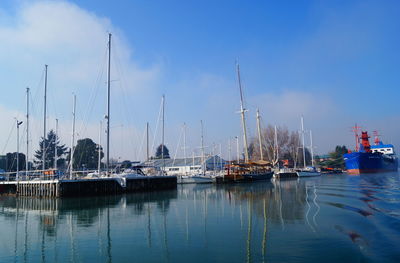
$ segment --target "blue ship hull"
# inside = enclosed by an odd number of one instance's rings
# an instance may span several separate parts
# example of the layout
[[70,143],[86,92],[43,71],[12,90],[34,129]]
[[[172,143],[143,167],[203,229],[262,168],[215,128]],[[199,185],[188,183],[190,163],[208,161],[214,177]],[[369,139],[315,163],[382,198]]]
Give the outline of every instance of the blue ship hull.
[[374,173],[385,172],[398,171],[398,160],[395,154],[390,155],[378,153],[364,152],[354,152],[352,153],[344,154],[344,158],[346,167],[349,174]]

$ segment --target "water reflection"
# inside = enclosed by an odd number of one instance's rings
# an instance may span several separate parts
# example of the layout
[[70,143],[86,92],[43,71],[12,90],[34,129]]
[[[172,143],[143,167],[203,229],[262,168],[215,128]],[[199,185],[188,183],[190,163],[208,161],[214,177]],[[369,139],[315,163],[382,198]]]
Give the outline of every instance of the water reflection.
[[[1,251],[2,255],[8,255],[7,259],[13,258],[13,262],[25,262],[32,261],[32,253],[36,256],[38,261],[47,262],[58,261],[58,249],[54,250],[54,258],[49,258],[51,249],[57,247],[61,244],[66,245],[66,240],[69,239],[69,250],[68,261],[77,262],[81,261],[82,253],[81,249],[77,247],[77,237],[86,229],[91,229],[97,225],[98,249],[98,254],[105,254],[108,262],[112,262],[113,241],[112,236],[113,212],[127,211],[127,215],[133,218],[144,214],[148,215],[148,237],[149,247],[151,247],[151,212],[156,211],[164,215],[165,223],[171,200],[177,198],[177,191],[162,192],[145,194],[141,193],[133,195],[83,198],[49,199],[5,196],[0,197],[0,221],[8,226],[13,225],[13,229],[8,229],[13,238],[6,237],[8,241],[13,240],[14,247],[13,252],[9,250]],[[0,230],[6,230],[3,223]],[[34,225],[38,225],[38,231],[35,231]]]
[[312,257],[334,262],[340,254],[339,247],[348,254],[350,259],[358,260],[382,255],[384,248],[373,240],[378,239],[393,251],[398,248],[399,230],[394,231],[399,224],[398,209],[399,202],[398,177],[381,178],[337,176],[333,177],[287,180],[246,184],[216,185],[180,185],[175,191],[155,192],[103,197],[60,199],[47,199],[0,197],[0,229],[2,236],[0,250],[0,261],[29,262],[118,262],[122,261],[173,262],[182,261],[201,262],[208,261],[227,262],[306,261]]
[[[206,185],[179,186],[177,191],[87,198],[52,199],[1,197],[0,202],[1,209],[0,216],[3,220],[15,223],[14,250],[14,262],[24,262],[39,250],[38,261],[47,262],[59,259],[61,253],[73,262],[82,261],[87,252],[82,249],[82,239],[98,240],[89,246],[96,245],[92,257],[104,258],[108,263],[114,261],[115,247],[119,247],[121,229],[129,230],[130,225],[145,231],[147,249],[153,249],[154,241],[166,261],[171,261],[170,238],[175,239],[183,219],[186,244],[190,246],[194,242],[203,244],[204,248],[209,248],[214,242],[216,220],[223,224],[229,215],[224,213],[226,208],[231,210],[230,224],[235,225],[236,221],[240,221],[240,228],[245,234],[238,239],[243,239],[244,260],[248,262],[254,261],[253,255],[255,250],[265,259],[267,247],[268,225],[277,223],[283,226],[304,219],[307,197],[306,184],[298,180],[291,180],[253,184],[238,184],[218,186]],[[61,244],[68,247],[69,253],[61,252],[58,248]],[[37,233],[31,226],[36,224],[40,227]],[[24,252],[18,251],[23,239]],[[23,226],[23,232],[19,231],[19,226]],[[260,229],[259,220],[263,223]],[[236,215],[239,210],[240,219]],[[49,252],[54,248],[54,254]],[[39,240],[35,245],[34,240]]]
[[[241,184],[223,185],[216,188],[212,186],[202,185],[198,185],[194,187],[182,186],[178,189],[180,199],[194,201],[195,210],[197,210],[196,204],[199,204],[198,200],[203,200],[204,221],[203,225],[204,229],[204,236],[207,236],[207,211],[211,209],[207,205],[207,201],[213,203],[217,200],[217,205],[211,208],[214,212],[213,216],[218,218],[221,217],[226,219],[225,213],[225,209],[228,208],[232,210],[230,219],[234,221],[238,221],[238,228],[246,233],[245,236],[243,246],[245,253],[244,258],[246,262],[251,262],[255,261],[254,254],[263,261],[265,261],[268,241],[268,229],[269,225],[281,225],[283,229],[285,224],[291,224],[304,221],[307,199],[307,185],[306,181],[296,180],[286,180],[252,184]],[[188,211],[185,207],[186,231],[190,231],[188,225],[193,223],[188,222]],[[316,190],[312,189],[315,196],[314,203],[316,200]],[[314,221],[319,209],[319,207],[314,216]],[[189,233],[186,233],[186,240],[188,240]],[[257,226],[256,231],[253,225]]]

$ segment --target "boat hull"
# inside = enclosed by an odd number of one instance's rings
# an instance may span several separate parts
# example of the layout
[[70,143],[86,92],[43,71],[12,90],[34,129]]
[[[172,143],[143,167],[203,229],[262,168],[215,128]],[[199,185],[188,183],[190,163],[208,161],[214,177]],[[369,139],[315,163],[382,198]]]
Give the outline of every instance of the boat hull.
[[257,173],[252,173],[237,175],[233,174],[225,175],[224,177],[224,181],[242,182],[261,181],[270,180],[272,177],[274,173],[271,171],[267,171],[269,172]]
[[182,177],[178,177],[177,183],[180,184],[200,184],[213,183],[214,181],[212,177],[204,176],[180,176]]
[[313,177],[320,176],[321,174],[320,172],[314,171],[297,171],[298,178],[299,177]]
[[272,177],[274,173],[271,171],[272,172],[268,172],[256,174],[247,174],[243,175],[243,180],[248,181],[268,180],[270,180]]
[[354,152],[352,153],[344,154],[344,158],[347,171],[348,174],[375,173],[386,172],[392,172],[398,170],[398,158],[394,155],[387,155],[379,153],[361,152]]
[[293,178],[297,178],[298,176],[299,175],[295,172],[288,171],[284,172],[278,172],[274,174],[274,178],[278,179]]

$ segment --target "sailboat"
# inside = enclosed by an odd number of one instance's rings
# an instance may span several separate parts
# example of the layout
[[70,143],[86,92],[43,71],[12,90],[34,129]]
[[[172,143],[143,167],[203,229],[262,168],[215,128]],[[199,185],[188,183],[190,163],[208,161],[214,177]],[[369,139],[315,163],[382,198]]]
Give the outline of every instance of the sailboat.
[[[203,128],[203,123],[201,120],[201,144],[202,156],[201,160],[202,165],[201,174],[191,174],[189,175],[185,173],[185,175],[178,176],[177,181],[177,182],[181,184],[206,183],[213,183],[215,179],[211,176],[205,174],[206,170],[206,168],[204,150]],[[186,146],[186,139],[184,139],[184,149]],[[184,157],[186,161],[186,153]],[[183,136],[186,137],[186,136],[187,135]]]
[[[302,140],[303,160],[303,168],[297,169],[297,173],[298,177],[309,177],[320,176],[321,174],[322,173],[318,172],[314,166],[306,166],[305,148],[304,127],[304,120],[302,115],[301,118],[301,126]],[[311,150],[312,148],[312,137],[310,137],[311,143]],[[314,163],[313,158],[313,153],[312,156],[312,164]],[[310,136],[312,136],[311,134],[310,132]]]
[[275,125],[274,130],[274,147],[273,151],[274,157],[274,164],[276,161],[276,165],[274,173],[274,179],[297,178],[298,176],[297,171],[292,168],[284,167],[280,167],[279,162],[279,151],[277,133],[277,128]]
[[109,160],[110,154],[109,155],[110,145],[110,95],[111,91],[110,87],[111,79],[111,39],[112,35],[113,34],[109,33],[108,38],[108,64],[107,87],[107,113],[106,117],[107,123],[107,141],[106,170],[107,168],[106,173],[107,177],[122,179],[125,181],[125,179],[141,177],[145,176],[145,174],[139,169],[133,169],[125,170],[121,172],[117,173],[110,173],[109,164],[110,164]]
[[240,110],[243,132],[244,147],[245,159],[245,163],[239,163],[230,164],[226,166],[226,170],[224,176],[224,181],[246,181],[265,180],[269,180],[273,177],[273,172],[268,164],[262,161],[258,162],[251,162],[249,159],[247,133],[245,115],[246,110],[244,107],[242,86],[241,84],[240,71],[239,64],[237,64],[238,86],[239,84],[240,98],[241,106]]

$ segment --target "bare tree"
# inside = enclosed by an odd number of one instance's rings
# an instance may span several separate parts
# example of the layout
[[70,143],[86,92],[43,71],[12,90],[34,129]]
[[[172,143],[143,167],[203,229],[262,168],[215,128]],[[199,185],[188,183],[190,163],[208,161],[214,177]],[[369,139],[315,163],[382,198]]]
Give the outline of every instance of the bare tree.
[[[265,160],[270,162],[275,165],[282,159],[290,159],[288,160],[294,163],[297,163],[299,159],[299,153],[300,141],[298,132],[296,131],[289,132],[288,128],[285,126],[280,126],[276,127],[276,136],[275,133],[275,126],[269,125],[262,130],[261,142],[262,146],[263,154]],[[250,155],[252,160],[260,160],[260,154],[259,139],[256,137],[252,137],[250,141],[249,150]],[[276,143],[275,140],[275,135],[276,137]]]
[[290,134],[288,146],[288,151],[287,153],[289,158],[288,159],[292,161],[296,167],[296,163],[297,165],[299,159],[298,157],[300,144],[300,140],[299,133],[295,131],[292,131]]

